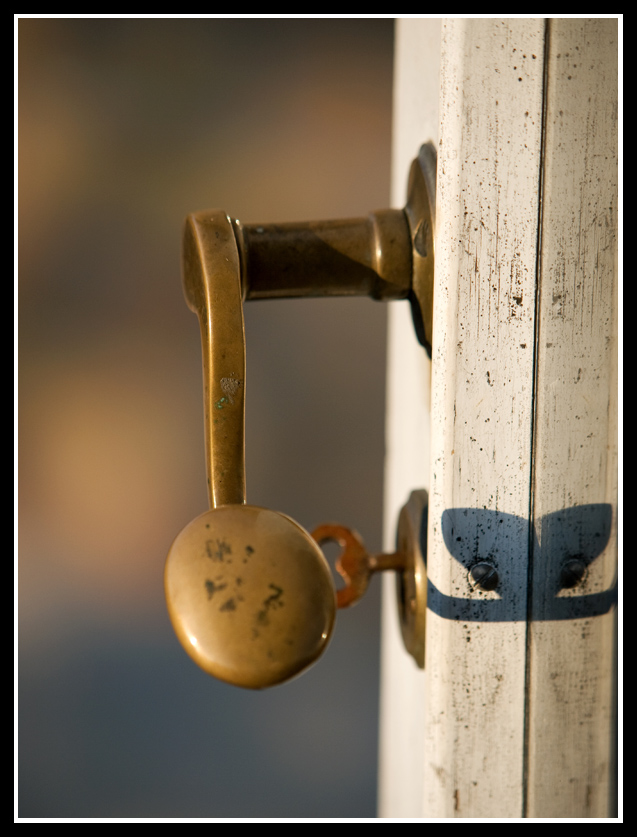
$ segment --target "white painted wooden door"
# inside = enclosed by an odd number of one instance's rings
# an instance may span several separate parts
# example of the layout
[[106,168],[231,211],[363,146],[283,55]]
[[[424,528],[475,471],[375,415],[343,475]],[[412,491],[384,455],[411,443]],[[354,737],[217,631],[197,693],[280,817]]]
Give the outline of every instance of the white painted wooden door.
[[[386,548],[391,549],[398,510],[413,487],[429,489],[426,670],[418,670],[402,648],[391,579],[384,588],[380,784],[380,817],[558,818],[615,816],[617,525],[617,81],[618,19],[408,19],[397,21],[395,98],[394,205],[403,206],[405,174],[421,143],[433,139],[438,148],[434,338],[431,363],[417,344],[405,305],[390,305],[386,498]],[[496,590],[484,592],[470,584],[470,568],[479,561],[489,563],[499,575]]]

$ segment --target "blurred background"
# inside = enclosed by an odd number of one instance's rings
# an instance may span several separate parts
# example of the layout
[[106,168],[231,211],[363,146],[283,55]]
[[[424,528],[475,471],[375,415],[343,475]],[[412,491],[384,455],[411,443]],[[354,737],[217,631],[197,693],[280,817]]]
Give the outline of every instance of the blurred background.
[[[338,616],[334,637],[323,659],[302,677],[270,691],[252,693],[217,682],[199,670],[181,648],[168,621],[163,594],[163,564],[172,540],[189,521],[206,509],[201,356],[197,319],[184,303],[179,272],[182,221],[189,212],[218,207],[247,223],[359,216],[389,205],[393,19],[22,19],[18,20],[19,192],[19,283],[18,815],[22,817],[121,818],[360,818],[376,816],[380,583],[376,578],[365,601]],[[386,305],[363,299],[249,302],[245,308],[247,351],[246,461],[248,502],[282,511],[309,528],[337,520],[359,530],[371,550],[381,550]]]

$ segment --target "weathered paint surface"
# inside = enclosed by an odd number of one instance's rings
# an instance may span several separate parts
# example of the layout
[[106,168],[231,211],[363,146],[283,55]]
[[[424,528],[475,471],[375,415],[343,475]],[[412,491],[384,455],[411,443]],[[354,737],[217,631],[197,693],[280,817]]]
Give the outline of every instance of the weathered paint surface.
[[[388,386],[387,547],[391,547],[397,511],[412,487],[429,487],[428,572],[430,581],[425,673],[419,672],[400,647],[391,582],[387,581],[383,634],[380,815],[390,817],[608,817],[612,768],[614,589],[616,574],[616,243],[617,145],[616,20],[475,19],[439,22],[411,20],[398,22],[395,181],[398,189],[420,143],[435,137],[432,105],[421,98],[426,85],[439,84],[439,131],[434,342],[432,367],[410,347],[408,314],[392,305]],[[479,561],[492,564],[500,580],[494,592],[482,592],[469,583],[470,568]],[[586,566],[582,584],[561,590],[563,562],[574,557]],[[426,412],[431,374],[431,416]],[[422,476],[429,460],[429,485]],[[440,35],[441,53],[431,44]]]
[[[541,154],[544,27],[543,20],[451,20],[443,28],[438,196],[432,407],[432,464],[429,535],[430,598],[427,629],[427,724],[425,746],[423,815],[441,817],[520,817],[523,803],[523,777],[526,627],[533,387],[538,196]],[[485,560],[496,568],[500,581],[495,591],[483,593],[469,584],[470,567]]]
[[[405,651],[397,618],[395,579],[386,576],[383,580],[382,663],[383,672],[381,694],[379,774],[379,817],[420,817],[422,809],[424,734],[425,725],[424,698],[425,674]],[[389,304],[387,406],[385,501],[385,550],[394,550],[399,511],[414,488],[429,488],[430,363],[424,349],[417,343],[408,302]],[[404,207],[409,168],[422,143],[431,140],[437,145],[441,21],[433,19],[411,19],[396,21],[393,181],[392,206]]]
[[[549,38],[546,138],[537,341],[537,387],[535,425],[534,530],[528,676],[528,817],[609,817],[612,792],[613,677],[617,570],[617,265],[617,20],[551,20]],[[582,583],[572,588],[562,589],[561,569],[570,556],[580,556],[587,569]]]

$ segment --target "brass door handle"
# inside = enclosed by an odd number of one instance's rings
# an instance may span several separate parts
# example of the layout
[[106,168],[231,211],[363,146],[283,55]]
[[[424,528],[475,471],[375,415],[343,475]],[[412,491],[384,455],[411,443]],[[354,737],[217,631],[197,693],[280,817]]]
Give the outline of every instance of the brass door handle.
[[342,539],[350,545],[342,557],[349,594],[339,593],[341,607],[354,602],[362,593],[372,572],[385,567],[397,570],[399,611],[406,645],[420,666],[424,665],[424,617],[426,606],[426,576],[420,543],[421,521],[426,509],[426,493],[414,492],[402,513],[398,534],[400,547],[394,556],[369,556],[357,537],[331,527],[311,536],[287,515],[246,504],[244,449],[245,358],[242,299],[295,296],[368,295],[378,299],[410,299],[418,340],[430,349],[433,294],[433,232],[436,152],[427,144],[410,170],[406,209],[371,213],[366,219],[247,227],[217,209],[188,216],[183,240],[183,276],[186,301],[199,318],[203,353],[206,457],[210,509],[191,522],[174,541],[167,558],[164,578],[168,609],[176,634],[191,657],[208,673],[235,685],[258,689],[286,681],[312,664],[325,651],[334,625],[337,596],[331,573],[317,540]]
[[237,220],[233,221],[241,263],[242,291],[244,299],[340,296],[367,296],[379,300],[410,299],[415,330],[419,341],[431,355],[433,304],[435,191],[436,187],[436,153],[432,143],[421,146],[418,157],[412,162],[408,178],[407,199],[404,209],[388,209],[372,212],[366,218],[265,225],[245,225]]

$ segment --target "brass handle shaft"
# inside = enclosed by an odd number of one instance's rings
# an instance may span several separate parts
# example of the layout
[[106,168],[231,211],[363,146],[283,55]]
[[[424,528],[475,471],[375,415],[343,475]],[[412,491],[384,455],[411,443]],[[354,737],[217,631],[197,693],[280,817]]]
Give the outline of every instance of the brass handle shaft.
[[185,295],[189,306],[199,317],[201,332],[203,363],[206,458],[210,507],[245,503],[245,344],[240,277],[240,258],[232,222],[223,211],[214,210],[191,214],[186,221],[183,244],[183,278]]
[[407,201],[404,209],[388,209],[376,211],[363,218],[262,225],[246,225],[237,220],[232,221],[240,254],[242,294],[245,300],[275,298],[343,296],[365,296],[380,300],[410,299],[417,338],[431,356],[433,316],[434,244],[436,153],[433,144],[427,143],[421,147],[418,157],[412,164],[409,175]]
[[367,296],[380,300],[407,298],[411,287],[412,265],[412,244],[408,220],[404,210],[391,209],[374,212],[365,218],[264,225],[244,225],[234,221],[241,252],[244,299],[341,296]]

